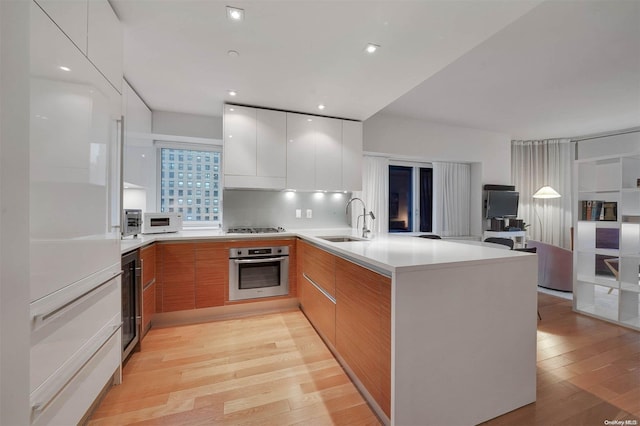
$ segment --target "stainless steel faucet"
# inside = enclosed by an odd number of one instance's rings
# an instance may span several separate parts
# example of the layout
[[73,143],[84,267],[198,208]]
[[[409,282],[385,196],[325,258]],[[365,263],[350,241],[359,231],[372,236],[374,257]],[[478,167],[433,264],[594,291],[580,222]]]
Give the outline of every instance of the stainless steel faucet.
[[363,214],[357,216],[356,229],[358,226],[360,216],[363,217],[363,221],[362,236],[363,238],[367,238],[372,231],[367,228],[367,224],[366,220],[367,216],[370,216],[372,220],[376,218],[372,211],[367,212],[366,206],[363,200],[357,197],[349,200],[347,204],[345,209],[345,213],[348,214],[348,210],[350,205],[353,201],[357,200],[361,202],[363,207]]

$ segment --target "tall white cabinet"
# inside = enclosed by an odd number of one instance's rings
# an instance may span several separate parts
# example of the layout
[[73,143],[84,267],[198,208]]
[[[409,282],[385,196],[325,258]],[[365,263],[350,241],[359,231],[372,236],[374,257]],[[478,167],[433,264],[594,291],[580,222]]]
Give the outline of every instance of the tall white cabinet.
[[109,212],[119,211],[118,199],[111,196],[120,185],[117,159],[121,138],[121,96],[102,71],[97,69],[78,46],[70,41],[55,22],[34,2],[31,6],[30,27],[30,187],[30,325],[31,329],[30,370],[31,424],[78,424],[104,386],[118,373],[121,363],[121,304],[119,216]]
[[[636,329],[640,329],[640,153],[576,160],[574,170],[575,185],[574,198],[574,294],[574,310],[583,313]],[[585,219],[583,214],[584,202],[589,202],[589,211],[596,208],[596,202],[608,203],[606,219],[604,215],[591,214]]]

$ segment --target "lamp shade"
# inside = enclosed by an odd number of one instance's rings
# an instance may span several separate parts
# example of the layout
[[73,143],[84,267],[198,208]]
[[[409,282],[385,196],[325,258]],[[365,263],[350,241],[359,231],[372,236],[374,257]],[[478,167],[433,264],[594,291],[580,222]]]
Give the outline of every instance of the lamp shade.
[[533,194],[533,198],[543,199],[560,198],[561,196],[560,194],[551,187],[549,186],[542,186],[537,192]]

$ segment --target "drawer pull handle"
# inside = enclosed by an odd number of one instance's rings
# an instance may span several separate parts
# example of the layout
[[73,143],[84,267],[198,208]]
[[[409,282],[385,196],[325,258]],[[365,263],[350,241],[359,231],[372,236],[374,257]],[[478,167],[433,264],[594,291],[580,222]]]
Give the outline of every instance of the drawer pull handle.
[[336,304],[336,300],[335,297],[331,296],[326,290],[319,285],[317,284],[309,277],[304,273],[303,272],[303,277],[319,291],[326,297],[334,304]]

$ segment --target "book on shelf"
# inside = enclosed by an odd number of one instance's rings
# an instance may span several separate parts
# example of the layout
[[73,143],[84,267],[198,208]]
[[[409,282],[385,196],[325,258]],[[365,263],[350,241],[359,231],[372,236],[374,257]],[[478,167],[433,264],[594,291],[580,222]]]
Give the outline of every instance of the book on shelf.
[[617,221],[617,202],[607,202],[599,200],[582,200],[580,203],[580,220],[589,221]]

